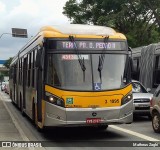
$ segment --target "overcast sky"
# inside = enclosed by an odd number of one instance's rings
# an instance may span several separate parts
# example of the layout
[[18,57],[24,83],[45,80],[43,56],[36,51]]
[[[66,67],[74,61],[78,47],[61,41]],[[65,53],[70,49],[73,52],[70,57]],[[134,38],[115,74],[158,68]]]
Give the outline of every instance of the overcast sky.
[[62,14],[63,8],[67,0],[0,0],[0,35],[4,33],[11,33],[11,28],[23,28],[28,30],[28,34],[29,38],[15,38],[10,35],[6,34],[1,37],[0,40],[0,60],[4,60],[17,54],[17,53],[25,44],[30,38],[30,37],[35,35],[39,30],[42,26],[48,25],[61,24],[69,24],[69,19],[65,16]]

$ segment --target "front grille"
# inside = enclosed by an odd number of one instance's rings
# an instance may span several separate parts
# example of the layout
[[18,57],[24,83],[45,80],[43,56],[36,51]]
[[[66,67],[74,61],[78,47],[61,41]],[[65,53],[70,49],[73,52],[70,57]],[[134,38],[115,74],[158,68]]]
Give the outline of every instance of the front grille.
[[143,103],[150,102],[150,99],[134,99],[134,103]]
[[150,107],[136,107],[135,110],[150,110]]

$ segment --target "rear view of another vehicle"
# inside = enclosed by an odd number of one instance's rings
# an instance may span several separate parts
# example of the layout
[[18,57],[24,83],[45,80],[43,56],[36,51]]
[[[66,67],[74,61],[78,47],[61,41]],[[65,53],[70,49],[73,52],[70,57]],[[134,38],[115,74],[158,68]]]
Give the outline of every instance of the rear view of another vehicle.
[[132,82],[132,86],[134,105],[134,115],[148,116],[149,118],[150,119],[151,119],[150,110],[150,102],[153,96],[153,94],[149,93],[149,90],[151,89],[147,89],[138,81],[133,80]]
[[159,85],[155,92],[151,101],[150,114],[151,112],[152,120],[152,125],[153,129],[156,133],[160,133],[160,85]]

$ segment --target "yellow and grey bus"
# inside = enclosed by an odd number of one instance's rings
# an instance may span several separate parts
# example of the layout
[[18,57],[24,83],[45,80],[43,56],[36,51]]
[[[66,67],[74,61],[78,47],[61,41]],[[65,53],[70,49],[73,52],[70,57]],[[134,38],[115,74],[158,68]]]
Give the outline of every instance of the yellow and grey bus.
[[100,26],[88,25],[70,24],[72,25],[56,26],[46,26],[40,29],[39,33],[28,42],[18,53],[13,59],[10,66],[10,78],[9,82],[10,86],[10,96],[14,104],[18,106],[23,114],[25,114],[31,118],[39,129],[43,129],[44,127],[77,126],[95,126],[101,129],[105,129],[111,124],[131,123],[133,118],[133,105],[131,79],[130,60],[128,47],[126,37],[122,34],[117,32],[111,28]]

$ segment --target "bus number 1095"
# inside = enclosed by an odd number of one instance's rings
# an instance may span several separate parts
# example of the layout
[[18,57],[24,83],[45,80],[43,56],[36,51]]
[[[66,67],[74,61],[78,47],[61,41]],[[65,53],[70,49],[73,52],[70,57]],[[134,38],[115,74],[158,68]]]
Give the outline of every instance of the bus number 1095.
[[113,99],[109,100],[105,100],[105,102],[106,104],[110,102],[111,103],[119,103],[119,99]]

